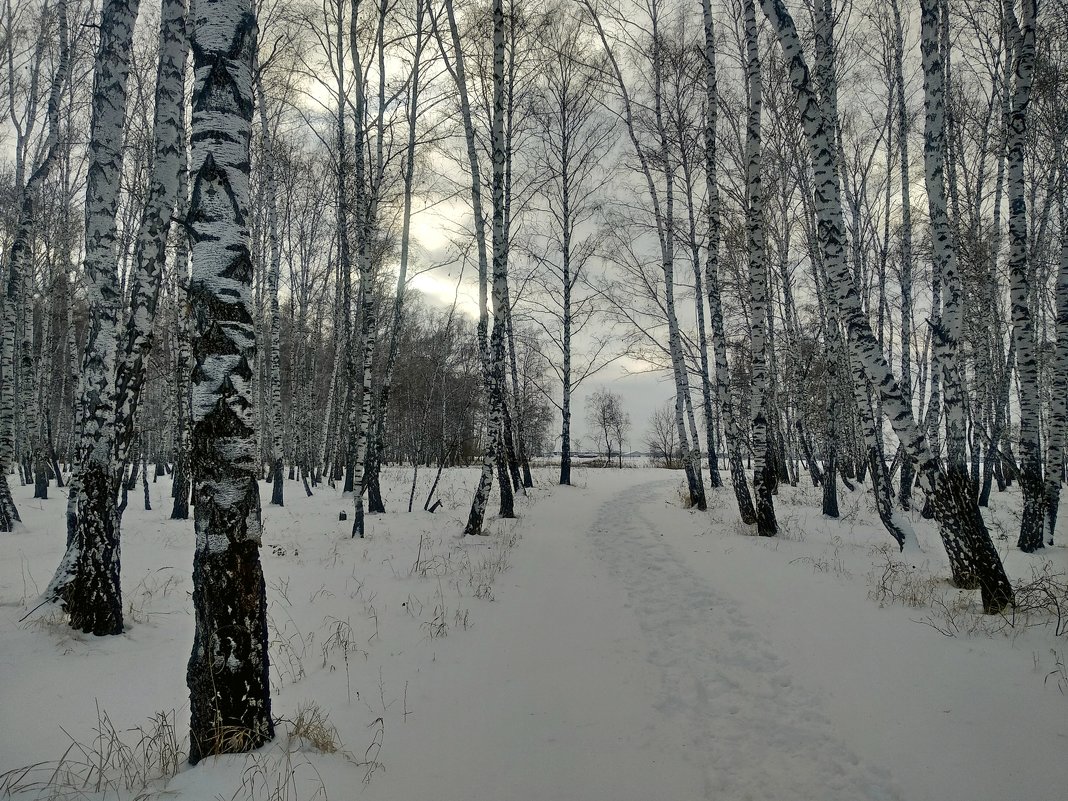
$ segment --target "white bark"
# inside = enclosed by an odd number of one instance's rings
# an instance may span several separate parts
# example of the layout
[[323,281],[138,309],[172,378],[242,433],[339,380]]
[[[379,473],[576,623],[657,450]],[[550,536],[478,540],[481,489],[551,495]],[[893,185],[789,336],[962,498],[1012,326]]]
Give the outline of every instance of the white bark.
[[108,0],[101,15],[101,38],[95,66],[85,210],[85,248],[84,265],[91,318],[83,356],[80,408],[81,428],[75,479],[71,489],[75,509],[74,524],[67,551],[45,595],[62,598],[73,629],[100,634],[117,634],[123,631],[119,560],[118,516],[115,503],[115,372],[121,297],[117,267],[116,216],[122,168],[122,144],[126,113],[126,88],[134,27],[138,8],[137,0]]
[[1023,510],[1018,547],[1028,553],[1043,547],[1043,502],[1042,456],[1040,448],[1040,418],[1039,369],[1030,296],[1035,273],[1029,258],[1028,221],[1024,164],[1028,130],[1028,108],[1035,67],[1035,29],[1038,0],[1022,0],[1022,16],[1017,21],[1013,0],[1004,0],[1004,12],[1014,60],[1014,70],[1006,150],[1007,182],[1009,205],[1009,262],[1011,314],[1020,392],[1020,484],[1023,497]]
[[761,67],[758,48],[754,0],[745,0],[743,4],[745,36],[748,113],[746,129],[746,219],[751,309],[751,373],[752,379],[750,416],[753,446],[753,483],[755,488],[758,535],[768,537],[776,535],[777,529],[773,504],[770,469],[767,463],[768,446],[767,403],[768,386],[766,321],[768,312],[767,291],[768,284],[763,197],[761,150],[761,124],[762,102]]
[[191,128],[191,170],[193,186],[190,214],[192,266],[189,294],[194,324],[192,394],[192,456],[196,498],[193,588],[195,635],[186,675],[190,694],[190,763],[215,754],[256,749],[274,736],[270,697],[264,577],[258,556],[262,533],[258,480],[260,454],[256,437],[253,383],[256,345],[251,288],[253,273],[248,230],[250,137],[254,110],[253,60],[256,44],[256,20],[249,0],[216,0],[209,4],[199,3],[192,31],[195,76]]

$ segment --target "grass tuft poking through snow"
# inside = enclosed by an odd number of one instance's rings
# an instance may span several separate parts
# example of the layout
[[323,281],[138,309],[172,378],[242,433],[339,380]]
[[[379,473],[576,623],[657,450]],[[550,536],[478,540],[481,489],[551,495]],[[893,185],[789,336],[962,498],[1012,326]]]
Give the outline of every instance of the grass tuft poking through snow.
[[70,744],[58,760],[41,762],[10,770],[0,776],[0,796],[13,797],[21,795],[38,799],[82,798],[91,793],[101,798],[134,796],[140,798],[152,795],[144,791],[176,775],[187,758],[187,745],[177,734],[175,710],[157,712],[147,723],[124,731],[117,728],[107,712],[97,705],[97,722],[91,738],[81,742],[65,732]]

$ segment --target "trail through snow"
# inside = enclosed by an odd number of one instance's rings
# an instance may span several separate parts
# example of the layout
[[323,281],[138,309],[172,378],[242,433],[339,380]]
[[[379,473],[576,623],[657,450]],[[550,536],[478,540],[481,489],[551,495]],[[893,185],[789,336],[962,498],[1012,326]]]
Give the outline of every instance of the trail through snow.
[[885,772],[866,766],[836,735],[814,694],[794,683],[789,670],[735,603],[713,591],[708,582],[679,561],[661,539],[665,534],[650,518],[648,511],[661,503],[662,488],[674,481],[647,483],[605,501],[589,534],[599,556],[608,564],[612,576],[626,588],[629,609],[638,619],[649,660],[661,674],[657,710],[688,731],[692,744],[686,757],[703,775],[704,799],[892,799],[900,797]]
[[[434,697],[409,699],[417,722],[390,733],[388,776],[366,788],[364,798],[410,797],[436,775],[435,798],[471,801],[544,801],[570,798],[585,801],[797,800],[856,801],[900,798],[886,774],[863,764],[837,736],[814,695],[793,681],[786,667],[738,608],[675,557],[662,538],[666,532],[652,521],[671,480],[649,482],[647,474],[613,480],[610,491],[560,488],[530,511],[537,526],[525,534],[513,568],[500,579],[500,608],[477,625],[478,653],[464,653],[459,642],[441,643],[450,650],[435,666]],[[454,732],[429,742],[430,732]],[[418,760],[418,770],[406,771],[409,760]]]

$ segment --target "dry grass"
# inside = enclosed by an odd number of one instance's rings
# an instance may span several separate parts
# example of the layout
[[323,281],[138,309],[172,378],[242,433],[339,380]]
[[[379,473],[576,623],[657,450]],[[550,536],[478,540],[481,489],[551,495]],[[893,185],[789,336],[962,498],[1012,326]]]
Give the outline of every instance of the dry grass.
[[152,786],[175,775],[186,759],[186,744],[177,737],[175,725],[175,710],[157,713],[144,725],[121,731],[117,729],[106,712],[97,707],[97,721],[93,737],[87,742],[82,743],[64,731],[70,742],[64,753],[58,760],[42,762],[14,769],[0,776],[0,796],[11,797],[22,795],[39,799],[60,799],[83,798],[90,794],[100,798],[133,796],[137,799],[148,797]]
[[290,743],[296,741],[303,744],[320,753],[331,754],[339,752],[342,746],[337,730],[330,722],[327,713],[314,703],[310,703],[298,707],[297,715],[292,721],[286,720],[280,721],[288,724]]
[[917,621],[930,626],[946,636],[1008,634],[1014,636],[1025,629],[1037,627],[1052,628],[1056,637],[1068,636],[1068,576],[1054,571],[1052,563],[1048,562],[1039,568],[1032,568],[1031,579],[1014,583],[1015,604],[998,615],[984,615],[976,602],[976,592],[959,590],[926,569],[900,560],[891,546],[884,545],[872,550],[880,558],[868,576],[869,597],[883,606],[897,604],[912,608],[928,610],[926,615]]

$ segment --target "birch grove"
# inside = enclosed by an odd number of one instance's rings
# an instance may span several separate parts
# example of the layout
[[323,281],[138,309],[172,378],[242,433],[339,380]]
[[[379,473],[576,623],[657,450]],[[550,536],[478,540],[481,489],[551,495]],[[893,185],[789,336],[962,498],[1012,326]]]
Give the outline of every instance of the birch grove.
[[[271,482],[271,504],[281,507],[293,489],[317,496],[353,537],[374,537],[378,521],[413,514],[436,536],[483,536],[530,510],[538,467],[551,466],[557,492],[580,492],[589,469],[655,463],[679,489],[677,504],[763,538],[789,532],[783,486],[802,484],[825,519],[846,521],[861,506],[879,518],[895,553],[941,541],[951,584],[977,593],[986,614],[1008,614],[1018,596],[1002,564],[1006,548],[1040,570],[1056,535],[1068,435],[1067,9],[1052,0],[953,1],[649,0],[328,0],[324,3],[236,0],[10,0],[0,10],[5,97],[0,242],[0,537],[20,532],[27,503],[66,510],[67,531],[32,532],[55,540],[59,564],[38,605],[58,607],[73,630],[103,636],[125,632],[121,552],[124,510],[164,482],[176,521],[193,514],[195,639],[188,669],[193,734],[190,760],[259,746],[272,738],[260,482]],[[989,525],[992,501],[1020,505],[1020,528],[1010,540]],[[473,488],[459,495],[441,476],[466,468]],[[404,497],[387,494],[401,475]]]

